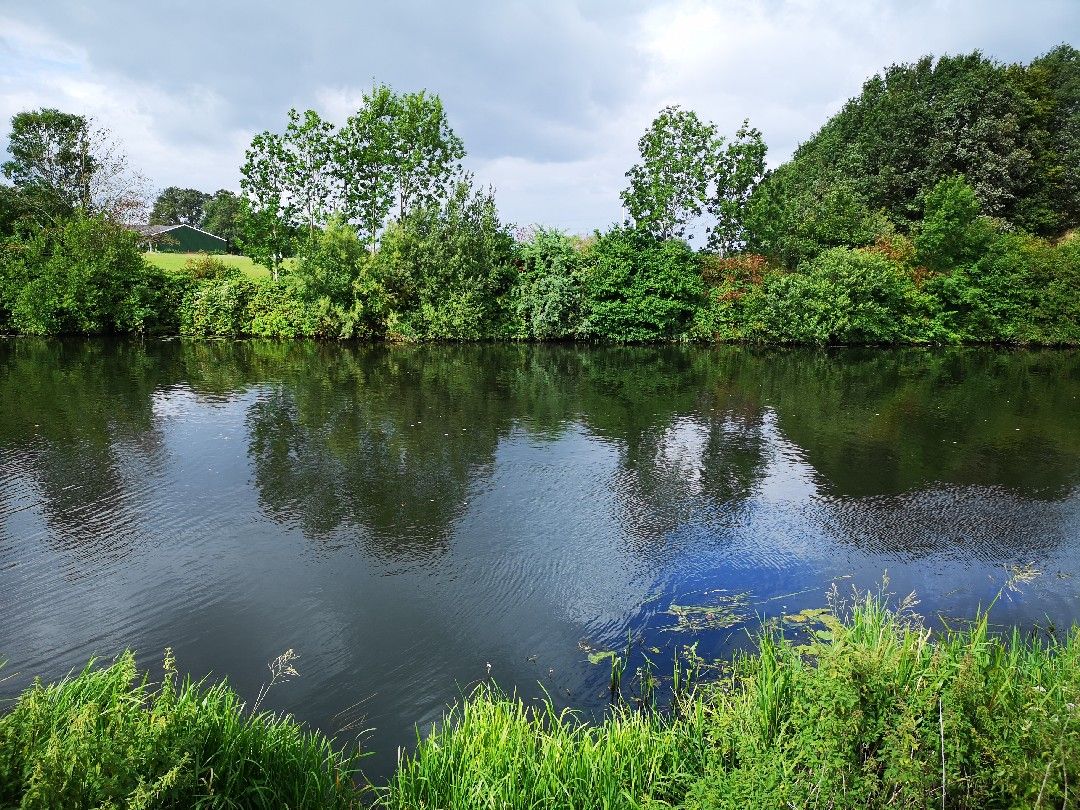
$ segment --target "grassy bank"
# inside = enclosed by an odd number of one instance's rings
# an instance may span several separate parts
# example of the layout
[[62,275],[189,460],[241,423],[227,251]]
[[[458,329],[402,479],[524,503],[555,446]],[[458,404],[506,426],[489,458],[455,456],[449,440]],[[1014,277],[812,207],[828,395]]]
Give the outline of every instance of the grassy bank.
[[110,666],[96,667],[92,662],[79,674],[54,685],[33,684],[0,719],[0,808],[176,808],[344,808],[354,806],[356,795],[352,780],[354,760],[336,750],[323,735],[304,729],[290,718],[248,713],[237,695],[225,684],[208,686],[180,680],[167,656],[163,682],[154,685],[137,672],[133,655],[127,652]]
[[[1080,633],[1045,642],[990,634],[985,619],[962,631],[933,636],[910,618],[867,598],[841,614],[799,616],[800,626],[821,622],[794,641],[768,630],[758,639],[758,651],[729,663],[719,680],[680,695],[669,713],[621,707],[605,722],[591,725],[542,705],[528,705],[485,684],[420,741],[416,753],[403,758],[388,785],[374,789],[375,801],[385,808],[646,808],[843,807],[960,808],[1076,806],[1080,788]],[[53,807],[331,807],[371,801],[372,792],[355,790],[347,778],[352,764],[318,734],[307,734],[290,721],[268,716],[248,717],[227,687],[149,686],[137,677],[129,655],[108,669],[90,669],[57,687],[34,686],[0,721],[0,806]]]

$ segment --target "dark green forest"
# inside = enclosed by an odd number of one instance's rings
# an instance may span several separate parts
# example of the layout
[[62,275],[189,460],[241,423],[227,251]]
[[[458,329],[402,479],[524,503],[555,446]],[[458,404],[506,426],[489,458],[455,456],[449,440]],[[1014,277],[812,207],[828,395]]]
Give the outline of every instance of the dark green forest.
[[692,110],[664,108],[639,141],[640,161],[626,172],[625,220],[583,237],[541,227],[518,228],[500,219],[493,190],[478,187],[460,164],[466,153],[437,96],[375,87],[345,124],[337,128],[313,111],[290,111],[282,131],[258,134],[246,154],[240,196],[171,188],[158,199],[151,221],[208,222],[272,274],[255,279],[211,257],[194,258],[180,273],[162,270],[144,262],[140,235],[127,227],[137,206],[121,158],[105,133],[82,116],[45,109],[15,115],[0,193],[0,332],[41,335],[126,333],[413,341],[513,340],[643,342],[671,341],[828,344],[1080,344],[1080,50],[1064,44],[1027,64],[1002,64],[978,52],[891,66],[874,77],[783,164],[766,171],[766,137],[745,120],[730,137]]

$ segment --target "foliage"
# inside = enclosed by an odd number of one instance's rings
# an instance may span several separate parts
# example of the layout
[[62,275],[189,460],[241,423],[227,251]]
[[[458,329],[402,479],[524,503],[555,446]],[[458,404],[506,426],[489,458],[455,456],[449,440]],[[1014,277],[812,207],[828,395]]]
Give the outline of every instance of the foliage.
[[439,96],[420,91],[404,94],[400,99],[400,112],[396,125],[396,140],[393,165],[395,174],[398,205],[398,218],[402,219],[413,207],[436,204],[445,196],[451,179],[460,172],[459,163],[465,155],[463,143],[450,127]]
[[709,203],[709,209],[716,222],[709,235],[708,247],[724,255],[729,255],[744,247],[747,237],[745,226],[750,200],[754,191],[764,177],[767,148],[760,131],[749,126],[749,120],[745,120],[733,139],[721,153],[715,177],[716,189]]
[[334,158],[331,170],[340,191],[342,212],[347,220],[358,224],[358,231],[374,252],[376,242],[394,201],[394,181],[392,175],[398,131],[400,100],[390,87],[381,84],[364,95],[360,109],[350,116],[333,142]]
[[8,147],[11,158],[2,165],[3,173],[22,193],[28,204],[48,222],[69,215],[78,210],[86,211],[90,204],[90,177],[95,167],[95,159],[88,151],[89,123],[86,117],[43,108],[39,110],[19,113],[12,118]]
[[182,335],[209,337],[233,337],[248,334],[250,330],[249,306],[257,291],[259,282],[242,276],[237,270],[225,275],[198,280],[189,287],[183,299],[179,313],[180,331]]
[[75,216],[56,228],[40,229],[23,241],[9,241],[0,260],[0,311],[8,311],[11,325],[20,333],[44,335],[71,333],[94,334],[105,332],[145,331],[156,329],[155,297],[163,285],[159,271],[144,262],[138,247],[137,235],[101,217]]
[[27,808],[138,808],[239,807],[262,808],[348,808],[357,806],[358,793],[352,781],[356,760],[338,752],[323,735],[306,730],[292,719],[267,713],[251,714],[225,682],[213,685],[178,679],[172,657],[166,652],[163,682],[155,685],[137,671],[134,657],[129,651],[104,668],[92,661],[79,674],[52,685],[34,683],[0,719],[0,805]]
[[686,236],[687,226],[705,209],[716,162],[716,154],[722,143],[714,124],[701,121],[695,112],[671,106],[660,111],[638,143],[641,163],[634,165],[626,174],[631,184],[622,194],[622,200],[634,225],[662,240]]
[[529,238],[518,243],[516,252],[519,274],[513,289],[515,323],[513,336],[524,339],[553,340],[571,338],[576,334],[582,306],[581,252],[573,239],[556,230],[537,229]]
[[[998,64],[976,51],[967,55],[923,58],[914,64],[894,65],[866,82],[862,91],[758,187],[751,202],[750,245],[792,267],[813,255],[816,248],[869,245],[862,228],[850,227],[866,217],[857,210],[882,214],[902,231],[908,231],[921,215],[928,195],[942,181],[960,174],[966,178],[983,213],[1044,237],[1054,237],[1080,222],[1080,186],[1075,168],[1080,150],[1080,51],[1064,44],[1027,66]],[[806,212],[831,199],[825,209],[836,208],[849,236],[829,226],[820,239],[818,225],[806,230]]]
[[917,224],[914,242],[918,261],[930,269],[941,272],[973,263],[985,249],[992,233],[988,223],[980,219],[980,206],[974,191],[960,175],[940,180],[926,195],[922,221]]
[[287,195],[290,181],[288,159],[283,137],[274,133],[264,132],[254,137],[245,155],[245,162],[241,168],[241,185],[244,195],[239,221],[240,246],[246,255],[269,268],[273,277],[277,279],[279,268],[284,257],[291,255],[294,243],[294,232],[292,224],[296,211],[294,203]]
[[354,284],[360,273],[360,269],[370,259],[359,241],[355,230],[339,217],[334,218],[303,247],[295,267],[289,274],[295,284],[297,293],[306,300],[313,301],[324,298],[337,305],[348,306],[352,301]]
[[155,200],[149,219],[150,225],[167,225],[182,224],[201,228],[203,223],[205,208],[210,199],[210,195],[194,189],[171,186],[163,190]]
[[806,181],[802,176],[803,164],[789,163],[772,175],[753,195],[746,205],[745,220],[748,247],[753,251],[764,254],[788,268],[794,268],[825,250],[836,247],[863,247],[871,245],[892,229],[885,215],[871,210],[852,182],[841,180],[829,183]]
[[699,259],[684,242],[675,239],[659,241],[635,229],[616,228],[596,238],[583,257],[583,317],[580,332],[582,336],[624,342],[639,342],[674,339],[682,334],[703,294]]
[[709,255],[703,257],[702,275],[706,286],[705,301],[695,310],[694,321],[688,334],[696,341],[722,342],[745,341],[754,338],[754,318],[761,304],[762,286],[765,274],[773,271],[765,257],[759,254],[741,254],[725,258]]
[[21,230],[25,230],[27,226],[33,222],[32,210],[24,192],[15,187],[0,183],[0,240],[16,235]]
[[284,190],[298,218],[289,224],[307,228],[309,238],[313,236],[316,226],[324,224],[330,216],[331,199],[334,193],[331,181],[331,145],[334,129],[332,124],[324,120],[313,110],[306,110],[302,117],[295,109],[290,109],[287,116],[288,122],[281,142],[284,161]]
[[633,224],[659,239],[684,238],[691,239],[699,218],[707,211],[712,218],[711,223],[703,226],[709,235],[709,248],[729,254],[741,247],[745,240],[743,225],[747,203],[763,174],[766,149],[761,133],[744,121],[732,142],[726,145],[715,124],[702,121],[694,111],[668,106],[661,111],[637,144],[642,161],[626,173],[631,185],[620,195]]
[[242,212],[242,203],[237,194],[225,189],[219,189],[215,194],[206,200],[203,206],[203,216],[200,228],[226,240],[228,250],[232,253],[236,248],[239,240]]
[[755,339],[768,343],[839,344],[893,343],[918,341],[923,338],[913,322],[922,303],[912,277],[882,253],[844,248],[835,248],[821,254],[796,272],[777,272],[766,275],[759,299],[749,304],[748,318]]
[[42,107],[38,110],[21,112],[13,116],[7,149],[11,157],[2,167],[3,173],[22,193],[23,201],[40,224],[56,224],[77,213],[84,216],[105,215],[119,222],[135,220],[143,205],[142,179],[129,170],[127,160],[107,130],[93,126],[92,119]]
[[469,181],[460,181],[443,204],[430,203],[417,208],[384,235],[380,251],[372,261],[372,274],[384,291],[386,319],[382,327],[387,336],[400,339],[471,340],[507,335],[508,296],[511,284],[513,239],[500,221],[491,191],[473,190]]

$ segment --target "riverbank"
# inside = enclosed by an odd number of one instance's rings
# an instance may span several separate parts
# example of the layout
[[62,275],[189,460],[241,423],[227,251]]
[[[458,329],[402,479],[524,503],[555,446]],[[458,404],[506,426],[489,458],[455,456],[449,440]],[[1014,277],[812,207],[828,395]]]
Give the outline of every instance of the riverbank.
[[592,726],[543,705],[527,705],[485,683],[405,756],[387,785],[355,787],[361,759],[287,718],[249,714],[230,688],[178,682],[170,661],[161,685],[138,674],[129,653],[107,668],[92,667],[59,685],[31,687],[0,719],[0,805],[31,807],[187,807],[200,805],[258,807],[349,807],[373,801],[386,808],[598,807],[927,807],[1068,806],[1080,782],[1080,632],[1037,639],[991,633],[985,617],[960,630],[933,635],[906,610],[890,611],[869,597],[837,612],[807,611],[785,620],[789,633],[764,630],[755,651],[721,667],[719,676],[691,689],[683,679],[685,666],[656,682],[673,700],[669,712],[623,704],[604,722]]
[[[826,247],[794,265],[751,252],[728,256],[695,251],[688,243],[622,227],[584,239],[541,229],[517,239],[475,211],[476,223],[452,218],[386,234],[378,251],[371,254],[351,227],[338,221],[311,235],[296,258],[276,267],[271,277],[254,273],[255,264],[204,256],[165,267],[143,258],[136,235],[102,218],[74,218],[58,228],[40,230],[26,241],[10,240],[0,250],[0,332],[42,335],[138,334],[222,338],[239,337],[353,339],[375,342],[580,341],[599,343],[723,343],[823,345],[932,345],[982,343],[1037,346],[1080,345],[1080,241],[1072,237],[1054,241],[998,228],[985,218],[972,219],[959,232],[940,235],[943,244],[886,230],[860,247]],[[941,191],[971,196],[967,186],[946,183]],[[945,251],[954,241],[967,245],[958,257]]]

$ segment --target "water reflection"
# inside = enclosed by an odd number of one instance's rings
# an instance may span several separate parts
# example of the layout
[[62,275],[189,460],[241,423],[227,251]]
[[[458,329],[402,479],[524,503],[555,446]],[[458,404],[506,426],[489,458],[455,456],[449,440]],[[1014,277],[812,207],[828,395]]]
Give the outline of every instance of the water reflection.
[[[134,645],[151,661],[168,644],[195,673],[227,674],[247,695],[259,688],[266,661],[290,645],[300,650],[307,674],[270,701],[333,732],[339,711],[361,700],[384,768],[417,721],[432,718],[490,663],[503,684],[535,691],[537,680],[566,705],[601,705],[605,680],[580,649],[622,643],[628,630],[668,647],[688,640],[667,611],[671,603],[708,602],[721,590],[751,593],[745,627],[759,614],[814,605],[836,577],[865,586],[889,569],[898,590],[916,588],[930,611],[961,614],[988,603],[1022,565],[1024,580],[998,607],[1003,622],[1072,621],[1080,598],[1080,353],[932,350],[754,351],[739,348],[502,346],[363,347],[313,343],[40,341],[0,340],[0,648],[18,670],[54,677],[90,657]],[[738,626],[702,639],[702,652],[722,654]]]

